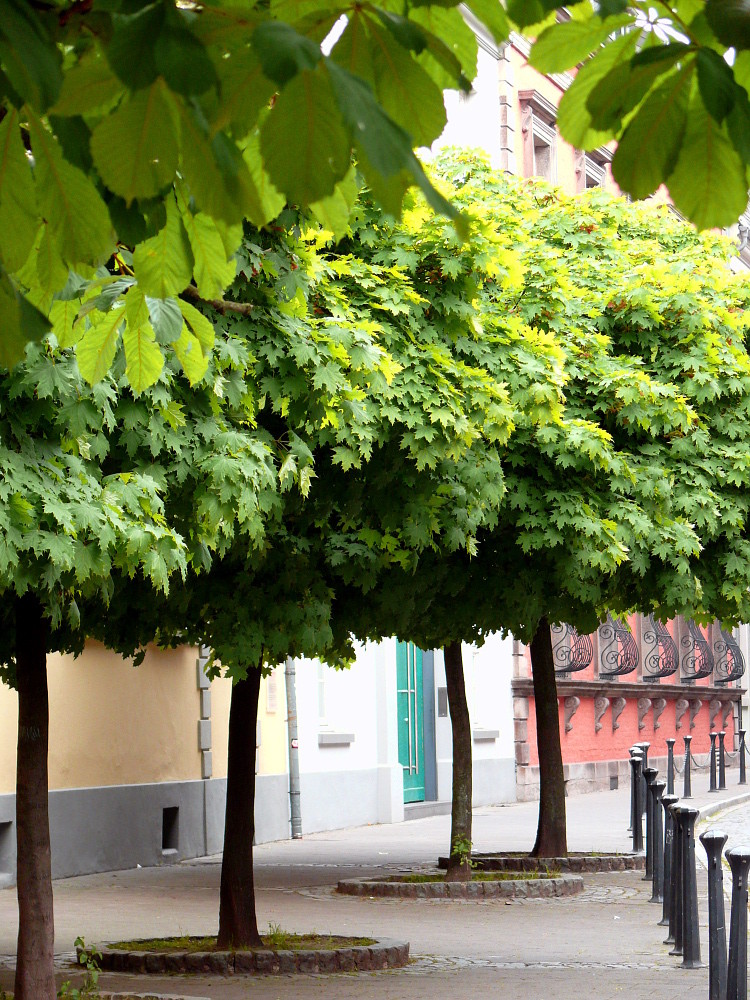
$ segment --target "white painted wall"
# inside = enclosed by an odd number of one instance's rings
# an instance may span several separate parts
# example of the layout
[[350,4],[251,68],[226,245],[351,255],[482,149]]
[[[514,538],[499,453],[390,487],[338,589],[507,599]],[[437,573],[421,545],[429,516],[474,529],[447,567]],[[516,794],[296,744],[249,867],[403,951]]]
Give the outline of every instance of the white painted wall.
[[468,96],[455,91],[446,91],[444,95],[447,118],[447,124],[442,135],[433,145],[433,151],[450,145],[468,149],[479,148],[488,152],[494,166],[499,166],[500,145],[499,63],[497,58],[480,46],[478,54],[478,72],[471,92]]

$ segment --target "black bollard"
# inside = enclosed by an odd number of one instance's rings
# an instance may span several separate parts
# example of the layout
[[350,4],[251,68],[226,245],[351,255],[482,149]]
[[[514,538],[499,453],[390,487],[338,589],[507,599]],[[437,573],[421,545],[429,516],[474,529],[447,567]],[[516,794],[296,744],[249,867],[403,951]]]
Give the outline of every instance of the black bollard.
[[728,836],[721,831],[712,829],[699,836],[706,851],[708,867],[708,911],[709,933],[709,1000],[726,1000],[727,968],[727,950],[723,885],[722,850]]
[[719,776],[718,787],[720,791],[726,789],[726,768],[725,745],[725,738],[726,734],[723,730],[718,733],[719,744],[718,755],[718,778]]
[[646,814],[646,861],[645,872],[643,880],[653,880],[653,857],[654,835],[653,831],[654,809],[653,799],[654,801],[653,786],[658,774],[658,769],[649,766],[642,770],[646,785],[646,794],[647,798],[645,814]]
[[673,826],[672,883],[672,902],[668,937],[664,943],[673,943],[669,955],[682,955],[683,945],[683,922],[682,918],[683,904],[682,854],[683,848],[682,825],[682,814],[685,807],[675,803],[672,807]]
[[711,745],[710,752],[709,790],[709,792],[717,792],[717,768],[716,745],[716,732],[710,732],[710,741]]
[[746,772],[745,749],[745,729],[739,729],[739,784],[743,785],[746,784]]
[[674,746],[676,741],[675,738],[667,738],[666,741],[668,758],[667,769],[667,782],[666,795],[674,795]]
[[662,796],[666,787],[666,782],[662,780],[654,780],[652,784],[652,833],[653,837],[652,860],[652,892],[650,902],[663,903],[664,865],[664,847],[662,817]]
[[674,822],[671,808],[679,799],[673,794],[666,794],[661,797],[664,814],[664,843],[663,866],[663,905],[662,918],[658,923],[669,928],[673,897],[673,873],[672,869],[674,840]]
[[[634,779],[634,771],[631,765],[631,797],[630,820],[628,828],[629,833],[633,830],[633,818],[635,814],[636,804],[636,783]],[[636,754],[640,756],[641,754],[640,748],[636,746],[632,746],[629,751],[631,763]]]
[[692,736],[688,735],[683,737],[684,741],[685,749],[684,772],[683,777],[683,798],[688,799],[692,797],[691,792],[691,756],[690,747]]
[[648,807],[647,781],[645,775],[645,769],[649,767],[648,758],[648,753],[650,746],[650,742],[642,742],[636,745],[641,749],[642,753],[641,786],[641,802],[642,814],[646,815]]
[[747,936],[748,892],[748,870],[750,866],[750,846],[741,846],[727,850],[726,855],[732,874],[732,894],[730,920],[729,951],[726,1000],[747,1000]]
[[694,807],[683,807],[682,826],[682,846],[683,891],[682,896],[683,950],[682,968],[689,969],[702,968],[700,949],[695,844],[695,823],[701,811]]
[[634,802],[634,808],[632,828],[632,835],[633,853],[642,853],[643,847],[642,812],[641,807],[641,774],[642,758],[640,753],[634,753],[630,761],[632,777]]

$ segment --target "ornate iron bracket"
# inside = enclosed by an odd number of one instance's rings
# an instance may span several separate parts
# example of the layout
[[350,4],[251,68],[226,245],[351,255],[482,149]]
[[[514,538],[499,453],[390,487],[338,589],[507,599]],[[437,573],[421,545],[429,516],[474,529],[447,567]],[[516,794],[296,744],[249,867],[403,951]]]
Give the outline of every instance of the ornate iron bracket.
[[728,632],[720,627],[720,639],[714,642],[713,647],[715,659],[715,675],[714,684],[719,685],[727,685],[743,676],[745,669],[744,657],[734,637]]
[[599,627],[599,632],[601,644],[601,664],[599,672],[599,677],[612,677],[624,675],[633,672],[637,667],[639,660],[638,649],[632,634],[627,626],[615,618],[608,611],[606,621]]
[[665,625],[650,614],[646,620],[647,626],[643,633],[643,642],[650,649],[643,657],[643,675],[652,678],[666,677],[675,674],[679,665],[679,657],[677,647],[671,635]]
[[553,656],[556,674],[564,674],[584,670],[590,665],[593,659],[593,643],[590,635],[580,635],[572,625],[565,623],[550,625],[553,641]]
[[682,661],[682,673],[684,679],[691,681],[710,676],[714,669],[714,658],[708,642],[699,628],[693,620],[688,620],[688,635],[682,636],[681,645],[685,651]]

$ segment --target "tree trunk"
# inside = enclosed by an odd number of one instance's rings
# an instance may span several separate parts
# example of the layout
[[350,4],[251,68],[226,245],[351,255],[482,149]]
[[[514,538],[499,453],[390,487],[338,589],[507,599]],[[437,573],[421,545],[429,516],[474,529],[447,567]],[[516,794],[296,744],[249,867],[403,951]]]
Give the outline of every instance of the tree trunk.
[[18,700],[17,778],[16,787],[17,885],[19,928],[14,992],[16,1000],[55,1000],[53,899],[51,875],[51,854],[48,809],[48,736],[49,722],[46,662],[47,627],[39,600],[28,593],[16,602],[16,665]]
[[450,881],[468,881],[471,877],[472,799],[472,754],[470,720],[466,697],[461,642],[445,645],[444,652],[448,699],[452,730],[453,750],[451,829],[450,850],[446,879]]
[[567,855],[565,788],[560,738],[557,692],[551,637],[549,623],[546,617],[541,619],[530,646],[536,716],[537,744],[540,772],[540,799],[538,829],[535,844],[531,854],[537,857],[561,857]]
[[256,732],[261,673],[260,666],[248,671],[247,678],[234,684],[232,691],[229,723],[227,790],[223,858],[221,878],[218,946],[223,949],[258,947],[262,944],[257,925],[254,891],[253,857],[255,788]]

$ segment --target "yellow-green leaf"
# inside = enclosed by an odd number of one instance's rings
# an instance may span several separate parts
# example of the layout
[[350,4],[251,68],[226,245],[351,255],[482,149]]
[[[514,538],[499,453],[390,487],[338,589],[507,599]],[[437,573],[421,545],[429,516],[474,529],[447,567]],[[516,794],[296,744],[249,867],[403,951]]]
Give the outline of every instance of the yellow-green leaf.
[[114,237],[107,207],[90,178],[64,158],[58,142],[31,113],[27,111],[29,119],[32,147],[35,159],[35,173],[38,208],[49,227],[50,236],[54,240],[65,263],[71,266],[81,263],[92,264],[101,263],[109,257],[114,248]]
[[202,350],[201,345],[197,338],[188,330],[187,326],[183,326],[183,330],[179,339],[172,345],[176,355],[191,385],[194,385],[203,378],[207,369],[209,360]]
[[157,298],[166,298],[179,294],[190,284],[193,271],[193,257],[189,242],[174,197],[168,197],[166,206],[167,218],[164,228],[152,238],[138,245],[134,253],[134,271],[139,284],[145,295]]
[[164,359],[160,349],[156,343],[153,329],[148,322],[134,328],[128,325],[123,334],[126,362],[126,376],[133,392],[139,394],[156,382],[162,370]]
[[214,221],[204,213],[200,212],[194,215],[190,210],[188,196],[181,185],[177,192],[177,199],[183,224],[187,233],[194,259],[193,273],[200,295],[205,298],[218,298],[234,278],[236,273],[236,263],[232,260],[228,260],[221,235]]
[[96,50],[91,50],[74,66],[65,72],[62,87],[57,101],[52,110],[53,114],[65,116],[85,115],[110,105],[123,90],[123,85],[112,72],[106,60],[98,54]]
[[90,326],[77,342],[76,351],[79,369],[83,378],[92,384],[101,380],[109,371],[118,346],[120,331],[125,315],[125,306],[121,306],[104,314]]
[[25,152],[19,129],[19,117],[16,109],[10,108],[0,124],[0,238],[2,242],[0,255],[7,270],[16,270],[23,265],[33,245],[39,224],[33,178],[30,164]]
[[137,91],[130,97],[125,99],[113,113],[105,116],[94,130],[91,139],[91,152],[98,171],[106,185],[129,204],[136,198],[149,198],[154,196],[173,180],[178,164],[178,138],[172,114],[172,105],[164,99],[164,83],[158,78],[150,87]]
[[210,321],[198,310],[189,303],[179,298],[178,302],[181,312],[192,333],[196,336],[204,353],[208,353],[212,349],[215,338],[215,333],[214,328]]
[[74,346],[78,338],[72,327],[78,311],[79,302],[73,298],[67,300],[57,300],[53,302],[50,311],[50,319],[52,323],[52,331],[56,338],[60,347],[65,348]]

